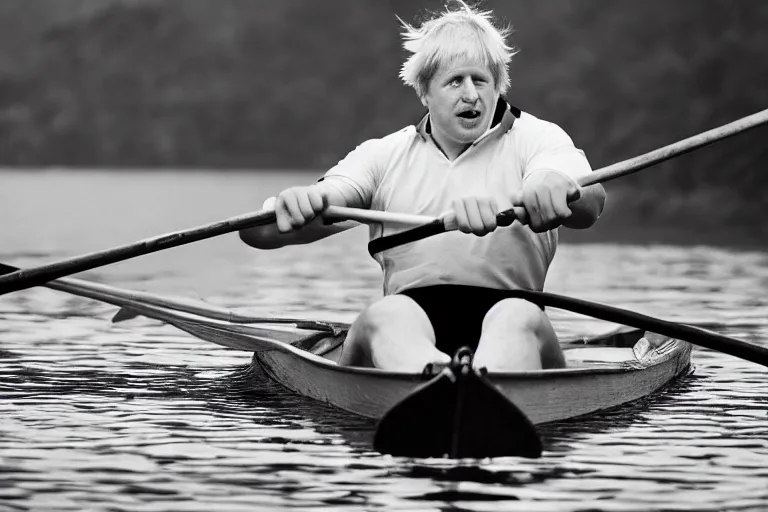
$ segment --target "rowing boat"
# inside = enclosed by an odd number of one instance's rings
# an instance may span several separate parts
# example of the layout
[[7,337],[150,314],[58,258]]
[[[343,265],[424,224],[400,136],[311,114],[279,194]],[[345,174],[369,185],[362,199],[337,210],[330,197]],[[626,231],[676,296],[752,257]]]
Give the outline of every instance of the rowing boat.
[[[341,366],[335,363],[349,326],[343,323],[256,317],[235,313],[200,302],[130,291],[77,279],[66,278],[48,283],[50,288],[116,305],[121,308],[114,320],[121,321],[139,315],[165,322],[199,338],[225,347],[253,352],[252,364],[261,368],[271,379],[292,391],[358,415],[379,419],[397,403],[425,382],[423,374],[386,371],[381,369]],[[657,346],[651,346],[641,330],[623,328],[600,336],[562,341],[568,367],[561,369],[488,374],[487,378],[535,424],[557,421],[584,415],[639,399],[658,390],[677,377],[689,372],[691,346],[683,341],[667,339]]]
[[[142,316],[170,324],[196,337],[229,348],[253,352],[252,364],[262,369],[268,377],[292,391],[358,415],[379,420],[373,447],[383,453],[415,457],[450,456],[454,458],[508,456],[539,457],[543,446],[534,425],[581,416],[643,398],[690,371],[691,344],[669,337],[649,336],[644,330],[623,328],[600,336],[562,341],[567,367],[562,369],[498,373],[472,367],[472,351],[460,349],[450,364],[431,373],[394,372],[375,368],[350,367],[337,364],[349,324],[301,319],[253,317],[188,299],[177,299],[64,277],[43,285],[49,288],[119,306],[114,322]],[[546,301],[552,306],[595,311],[594,316],[606,318],[618,315],[637,327],[654,324],[664,331],[698,335],[703,342],[718,335],[682,326],[671,329],[664,321],[647,319],[635,314],[550,294],[520,290],[510,291],[534,301]],[[746,349],[739,341],[722,339],[735,345],[737,351]],[[0,264],[0,272],[14,271],[15,267]]]
[[[658,348],[652,349],[639,330],[621,331],[564,344],[567,369],[497,373],[488,373],[487,378],[535,424],[557,421],[584,415],[642,398],[662,387],[676,377],[688,371],[690,364],[690,344],[670,339]],[[377,369],[339,366],[330,358],[311,349],[307,351],[277,351],[255,352],[253,362],[260,366],[270,378],[296,393],[317,399],[358,415],[378,419],[424,381],[422,374],[394,372]]]
[[[119,261],[248,228],[275,223],[275,211],[263,210],[101,251],[94,252],[25,270],[0,263],[0,295],[39,285],[120,306],[114,322],[141,315],[171,324],[197,337],[227,347],[254,352],[253,365],[262,368],[267,375],[290,390],[362,416],[380,419],[374,444],[386,453],[425,456],[448,454],[452,456],[541,455],[541,442],[533,425],[576,417],[617,406],[647,396],[690,370],[690,346],[686,341],[768,367],[768,348],[700,328],[659,319],[610,306],[533,290],[508,290],[509,295],[546,307],[565,309],[634,328],[562,343],[568,367],[563,369],[490,374],[472,366],[472,354],[460,349],[449,364],[434,374],[393,372],[379,369],[340,366],[336,363],[350,325],[297,319],[251,317],[189,300],[170,299],[64,277]],[[581,188],[619,178],[768,122],[767,110],[600,170],[578,181]],[[378,248],[369,245],[370,252],[430,237],[457,227],[449,218],[426,219],[383,212],[328,207],[325,221],[353,220],[373,223],[388,222],[408,225],[415,222],[413,229],[377,240]],[[511,219],[511,212],[502,212],[496,219],[500,226]],[[646,330],[667,337],[651,336],[655,343],[648,342]],[[495,436],[501,438],[502,447],[494,447]],[[517,436],[518,442],[503,439]]]

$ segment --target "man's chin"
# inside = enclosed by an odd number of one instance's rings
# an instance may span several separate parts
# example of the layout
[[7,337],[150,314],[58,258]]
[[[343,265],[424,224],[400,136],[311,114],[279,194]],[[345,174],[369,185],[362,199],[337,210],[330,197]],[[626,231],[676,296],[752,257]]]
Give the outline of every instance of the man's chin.
[[485,131],[479,126],[471,129],[467,129],[463,127],[458,131],[457,136],[457,140],[462,143],[469,144],[474,143]]

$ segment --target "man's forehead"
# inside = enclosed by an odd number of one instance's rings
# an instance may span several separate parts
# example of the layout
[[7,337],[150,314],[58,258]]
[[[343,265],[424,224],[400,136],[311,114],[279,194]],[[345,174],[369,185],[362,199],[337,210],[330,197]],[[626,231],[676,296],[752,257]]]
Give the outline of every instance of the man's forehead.
[[437,74],[449,73],[461,70],[480,70],[490,74],[491,72],[490,66],[487,59],[474,55],[460,54],[446,55],[439,63],[437,67]]

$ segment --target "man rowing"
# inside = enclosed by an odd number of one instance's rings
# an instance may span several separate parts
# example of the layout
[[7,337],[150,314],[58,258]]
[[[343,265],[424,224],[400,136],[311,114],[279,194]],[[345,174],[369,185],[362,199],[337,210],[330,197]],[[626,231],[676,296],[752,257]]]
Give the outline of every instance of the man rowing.
[[[511,289],[542,290],[557,245],[557,227],[588,228],[596,221],[604,206],[605,192],[600,184],[580,189],[575,180],[592,172],[586,157],[561,128],[509,105],[502,97],[509,87],[508,65],[515,51],[505,42],[510,30],[495,26],[490,12],[481,12],[458,0],[456,8],[449,8],[418,27],[403,22],[404,46],[411,54],[401,69],[400,78],[413,89],[428,112],[420,122],[384,137],[363,142],[313,185],[285,189],[275,199],[276,224],[240,231],[244,242],[260,249],[312,242],[342,230],[347,226],[325,225],[319,217],[328,205],[333,205],[436,216],[453,209],[460,230],[383,251],[375,256],[383,271],[384,297],[368,307],[353,321],[338,363],[405,371],[420,371],[429,363],[447,364],[456,349],[466,344],[475,349],[474,364],[492,371],[512,371],[564,367],[564,358],[550,320],[540,306],[508,296]],[[528,226],[516,221],[511,226],[497,229],[496,213],[514,206],[519,218],[528,218]],[[371,239],[396,233],[396,227],[371,226]]]

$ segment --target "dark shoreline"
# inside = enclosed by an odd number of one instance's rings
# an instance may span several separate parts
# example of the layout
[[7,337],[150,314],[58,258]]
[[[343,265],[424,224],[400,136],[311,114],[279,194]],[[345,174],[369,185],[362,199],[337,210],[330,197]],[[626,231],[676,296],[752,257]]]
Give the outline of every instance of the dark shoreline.
[[[413,91],[397,77],[404,57],[396,14],[409,19],[428,5],[441,10],[444,0],[376,2],[355,0],[258,2],[189,0],[160,2],[152,0],[6,0],[0,3],[0,140],[2,165],[52,167],[255,168],[330,168],[361,142],[399,130],[423,117],[424,109]],[[509,66],[513,82],[506,96],[517,108],[560,125],[587,154],[595,168],[641,154],[764,109],[768,103],[768,90],[756,78],[768,75],[768,2],[710,0],[703,9],[694,1],[613,2],[557,0],[494,1],[486,5],[515,28],[510,44],[521,50]],[[754,131],[665,164],[672,173],[637,176],[635,183],[650,187],[687,187],[689,182],[767,190],[765,131]]]

